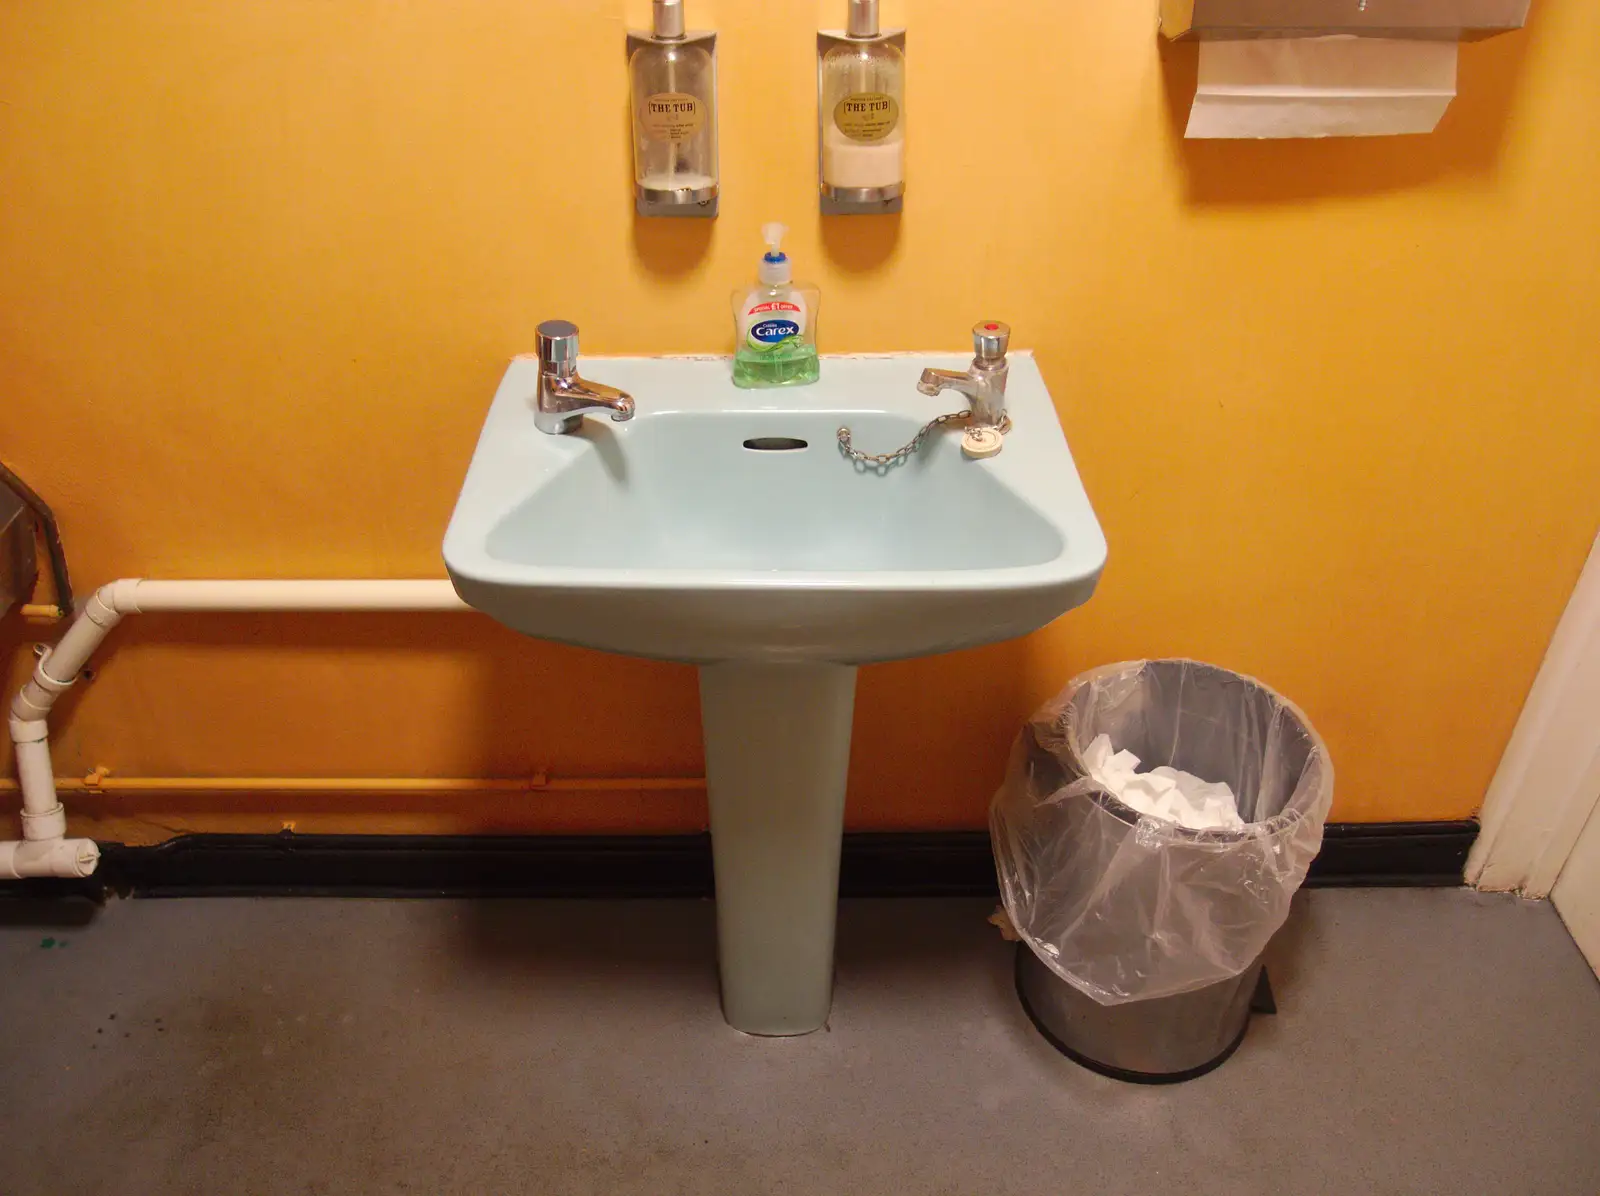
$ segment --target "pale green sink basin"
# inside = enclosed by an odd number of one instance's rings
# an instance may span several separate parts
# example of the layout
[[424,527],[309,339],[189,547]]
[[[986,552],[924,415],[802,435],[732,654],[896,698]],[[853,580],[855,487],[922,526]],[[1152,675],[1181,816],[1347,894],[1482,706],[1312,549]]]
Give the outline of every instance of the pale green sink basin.
[[923,366],[965,367],[959,356],[825,358],[822,383],[797,390],[745,391],[732,387],[726,363],[715,359],[587,359],[583,373],[634,394],[639,414],[626,424],[589,416],[579,434],[555,437],[535,430],[528,400],[536,388],[537,362],[519,358],[508,370],[489,415],[443,547],[448,570],[464,600],[528,635],[630,654],[702,663],[722,660],[863,662],[935,653],[1025,634],[1089,598],[1103,565],[1106,548],[1036,366],[1029,356],[1012,356],[1008,401],[1014,429],[998,457],[970,461],[959,452],[960,426],[936,433],[906,464],[879,472],[860,470],[838,452],[836,429],[848,423],[860,448],[883,452],[906,442],[927,419],[961,402],[957,395],[928,398],[913,388]]

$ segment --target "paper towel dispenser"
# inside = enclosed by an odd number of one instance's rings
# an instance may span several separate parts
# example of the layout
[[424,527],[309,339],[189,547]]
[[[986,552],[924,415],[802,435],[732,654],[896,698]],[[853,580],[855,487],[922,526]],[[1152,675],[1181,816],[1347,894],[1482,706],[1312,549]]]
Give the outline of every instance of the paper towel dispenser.
[[1439,40],[1474,40],[1523,27],[1531,0],[1160,0],[1160,30],[1169,38],[1225,40],[1290,37],[1297,38],[1338,35]]

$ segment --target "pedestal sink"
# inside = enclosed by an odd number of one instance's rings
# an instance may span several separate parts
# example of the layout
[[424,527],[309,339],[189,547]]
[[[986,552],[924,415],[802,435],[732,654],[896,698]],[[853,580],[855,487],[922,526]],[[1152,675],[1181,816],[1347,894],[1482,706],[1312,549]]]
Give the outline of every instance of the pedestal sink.
[[536,359],[513,361],[493,401],[443,544],[449,574],[464,601],[531,637],[699,665],[715,874],[723,1009],[732,1026],[754,1034],[799,1034],[821,1027],[830,1006],[838,866],[856,665],[996,642],[1035,630],[1090,597],[1105,561],[1105,546],[1037,366],[1028,355],[1012,355],[1007,403],[1013,426],[998,456],[969,460],[960,452],[960,426],[936,433],[904,464],[880,470],[857,466],[840,453],[836,429],[848,424],[857,447],[874,453],[896,449],[959,396],[926,397],[914,388],[923,367],[963,369],[962,356],[824,357],[821,383],[793,390],[747,391],[733,387],[726,360],[699,358],[585,358],[582,373],[634,395],[638,414],[626,424],[590,418],[572,435],[536,431],[530,403],[539,383]]

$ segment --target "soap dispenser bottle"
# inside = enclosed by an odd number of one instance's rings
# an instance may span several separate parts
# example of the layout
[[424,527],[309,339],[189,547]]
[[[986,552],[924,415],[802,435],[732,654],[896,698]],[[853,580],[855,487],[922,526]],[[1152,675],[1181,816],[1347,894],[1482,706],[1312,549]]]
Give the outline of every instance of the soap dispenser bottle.
[[819,136],[819,171],[823,213],[850,214],[899,211],[905,186],[904,30],[881,31],[878,0],[849,0],[847,27],[844,31],[818,34]]
[[632,114],[636,211],[643,216],[716,216],[718,195],[715,33],[685,31],[683,0],[653,0],[651,31],[627,34]]
[[787,229],[781,223],[764,224],[762,234],[767,248],[758,264],[756,286],[734,292],[732,299],[737,334],[732,377],[736,385],[749,388],[800,385],[817,382],[820,374],[816,343],[816,323],[821,291],[813,285],[793,282],[790,261],[780,248]]

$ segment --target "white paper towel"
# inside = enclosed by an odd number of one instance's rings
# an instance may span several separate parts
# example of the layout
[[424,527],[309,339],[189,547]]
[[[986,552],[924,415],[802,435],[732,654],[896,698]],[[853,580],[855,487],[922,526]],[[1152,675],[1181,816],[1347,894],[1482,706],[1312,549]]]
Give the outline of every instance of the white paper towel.
[[1456,92],[1457,42],[1335,36],[1320,38],[1203,41],[1200,46],[1198,87],[1186,134],[1190,138],[1263,138],[1360,136],[1432,132]]

